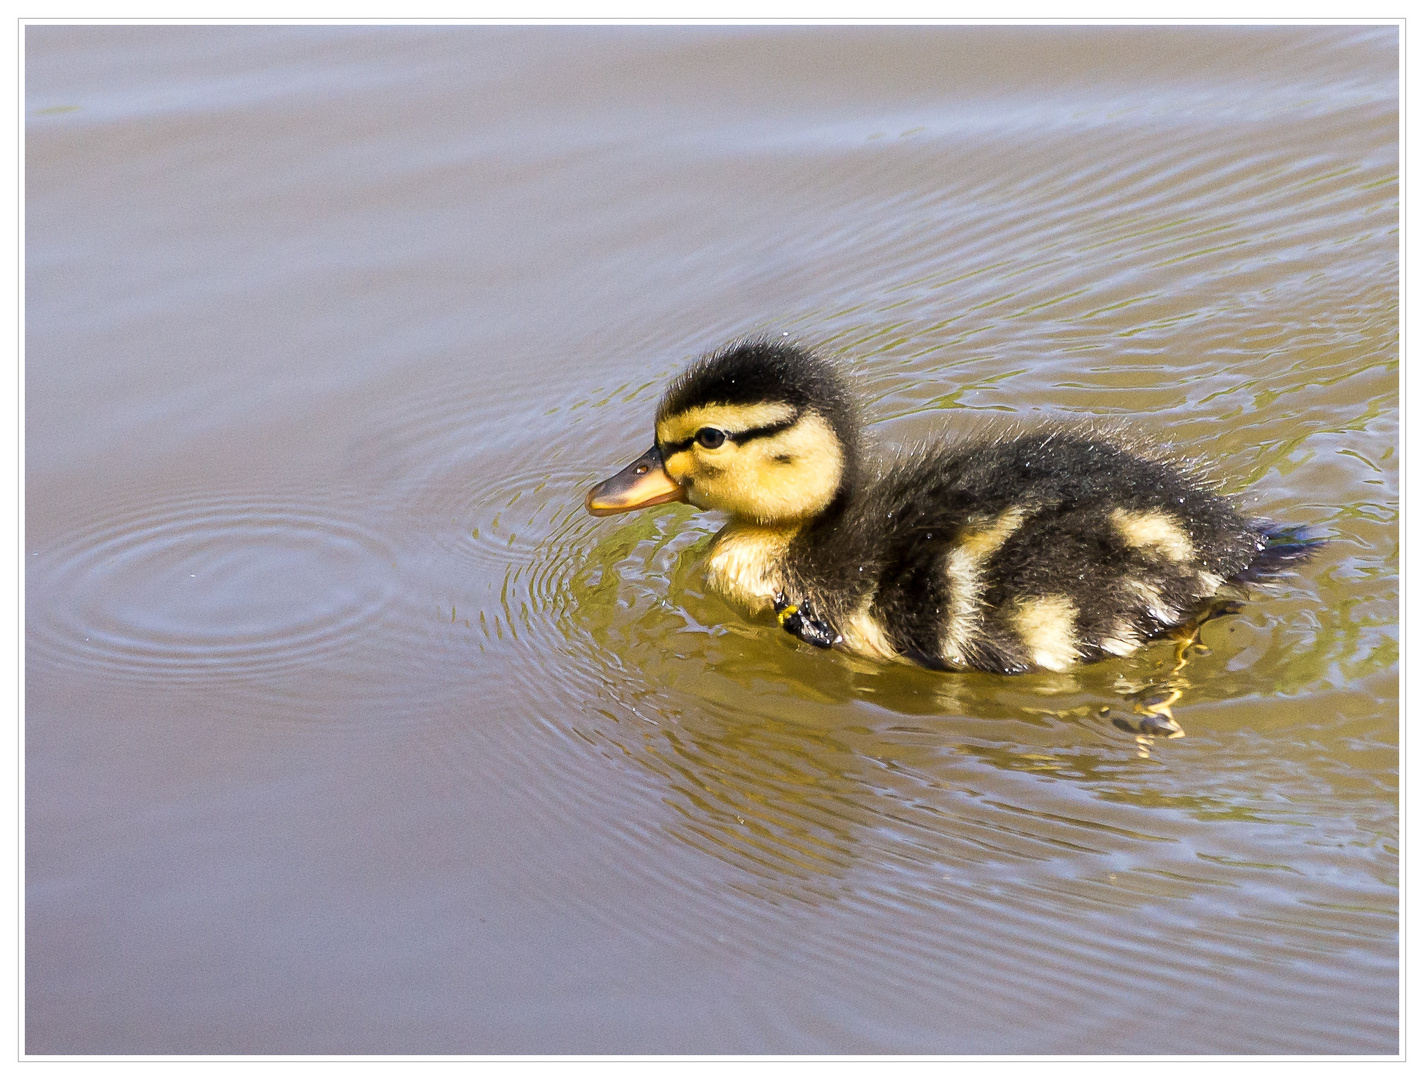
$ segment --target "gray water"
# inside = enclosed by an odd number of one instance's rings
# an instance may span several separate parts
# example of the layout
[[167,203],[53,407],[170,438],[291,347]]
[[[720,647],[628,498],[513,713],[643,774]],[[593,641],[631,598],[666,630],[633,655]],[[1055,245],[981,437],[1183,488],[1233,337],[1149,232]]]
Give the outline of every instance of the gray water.
[[[464,28],[27,26],[25,33],[26,356],[25,1049],[30,1053],[1396,1053],[1398,1048],[1398,34],[1396,28]],[[600,522],[583,513],[582,491],[647,447],[660,387],[696,355],[744,335],[792,336],[851,367],[886,444],[1042,417],[1112,419],[1201,459],[1252,514],[1316,526],[1332,539],[1320,559],[1203,632],[1209,651],[1179,667],[1170,642],[1063,676],[944,675],[817,652],[705,593],[698,560],[718,519],[679,505]],[[1170,683],[1184,739],[1142,740],[1101,720],[1100,708]]]

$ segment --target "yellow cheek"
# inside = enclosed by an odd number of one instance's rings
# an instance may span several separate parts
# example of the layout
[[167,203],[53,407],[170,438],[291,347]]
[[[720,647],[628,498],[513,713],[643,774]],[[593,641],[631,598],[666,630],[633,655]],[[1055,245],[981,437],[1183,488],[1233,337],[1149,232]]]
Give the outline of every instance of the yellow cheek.
[[691,450],[682,450],[664,459],[664,469],[677,483],[686,483],[692,475],[695,464]]
[[703,460],[703,455],[710,453],[700,448],[689,448],[668,456],[664,462],[664,469],[673,480],[685,488],[689,503],[702,509],[729,509],[718,496],[720,467]]
[[790,429],[775,436],[754,439],[740,445],[730,440],[714,450],[695,445],[669,455],[663,464],[670,477],[687,488],[689,501],[702,508],[722,510],[737,517],[765,524],[803,520],[823,510],[834,497],[844,469],[844,455],[829,423],[817,414],[809,414]]

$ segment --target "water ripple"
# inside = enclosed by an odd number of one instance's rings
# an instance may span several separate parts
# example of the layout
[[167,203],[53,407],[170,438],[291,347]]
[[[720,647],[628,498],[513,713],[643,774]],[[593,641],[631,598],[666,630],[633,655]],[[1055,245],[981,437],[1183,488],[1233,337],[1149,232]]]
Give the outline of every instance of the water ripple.
[[220,681],[314,664],[340,653],[379,619],[397,593],[390,543],[361,524],[306,505],[286,505],[237,496],[168,501],[111,517],[98,526],[31,553],[27,573],[30,661],[53,665],[86,664],[143,680]]

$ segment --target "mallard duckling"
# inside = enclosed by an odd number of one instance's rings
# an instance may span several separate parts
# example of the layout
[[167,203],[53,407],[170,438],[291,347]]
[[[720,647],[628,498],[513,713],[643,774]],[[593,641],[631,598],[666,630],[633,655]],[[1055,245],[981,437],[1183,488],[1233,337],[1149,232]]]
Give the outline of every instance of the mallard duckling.
[[1192,619],[1224,585],[1275,573],[1308,556],[1317,543],[1296,530],[1250,520],[1180,465],[1086,429],[1048,427],[974,441],[940,443],[880,466],[866,460],[856,399],[835,367],[796,345],[749,341],[703,357],[670,385],[657,410],[653,449],[587,493],[587,510],[601,516],[678,500],[731,515],[712,543],[705,572],[711,588],[754,613],[772,611],[786,630],[817,646],[837,645],[868,658],[908,660],[930,668],[997,672],[1058,671],[1108,655],[1123,656]]

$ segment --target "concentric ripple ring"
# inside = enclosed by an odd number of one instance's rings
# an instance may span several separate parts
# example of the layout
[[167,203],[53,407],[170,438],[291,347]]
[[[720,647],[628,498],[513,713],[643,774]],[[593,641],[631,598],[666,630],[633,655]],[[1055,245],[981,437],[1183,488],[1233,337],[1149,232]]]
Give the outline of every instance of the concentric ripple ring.
[[392,546],[363,527],[315,508],[236,498],[169,502],[80,533],[49,548],[29,551],[27,583],[32,663],[88,664],[133,677],[171,680],[264,673],[319,662],[340,652],[389,606],[397,593]]

